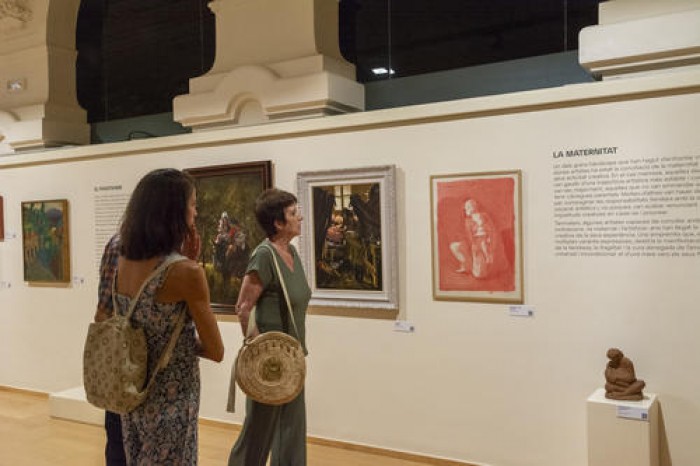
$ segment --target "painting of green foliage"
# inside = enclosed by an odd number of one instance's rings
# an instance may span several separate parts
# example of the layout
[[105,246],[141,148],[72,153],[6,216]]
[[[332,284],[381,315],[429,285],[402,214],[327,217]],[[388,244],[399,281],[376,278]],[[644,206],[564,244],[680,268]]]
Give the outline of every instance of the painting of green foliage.
[[264,232],[259,228],[255,216],[255,201],[262,191],[271,187],[271,163],[267,161],[231,165],[200,168],[185,170],[195,178],[197,193],[197,217],[196,224],[202,240],[201,262],[205,270],[210,290],[212,307],[215,312],[226,313],[233,312],[249,257],[252,251],[265,237]]
[[68,200],[48,200],[46,201],[31,201],[22,203],[22,228],[24,263],[24,280],[31,283],[66,283],[70,281],[70,260],[68,220]]

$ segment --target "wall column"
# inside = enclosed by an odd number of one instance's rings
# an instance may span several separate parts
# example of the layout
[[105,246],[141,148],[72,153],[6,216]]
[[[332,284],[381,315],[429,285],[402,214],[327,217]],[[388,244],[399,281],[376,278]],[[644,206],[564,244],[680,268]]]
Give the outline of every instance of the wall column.
[[0,0],[0,153],[70,144],[89,144],[90,129],[86,119],[86,113],[77,103],[75,66],[77,54],[75,47],[75,30],[80,0]]
[[209,5],[216,16],[216,58],[212,69],[204,75],[190,80],[190,93],[174,98],[174,120],[195,130],[213,127],[253,124],[274,120],[314,117],[356,111],[364,109],[364,87],[355,81],[355,67],[341,56],[338,44],[338,0],[215,0]]

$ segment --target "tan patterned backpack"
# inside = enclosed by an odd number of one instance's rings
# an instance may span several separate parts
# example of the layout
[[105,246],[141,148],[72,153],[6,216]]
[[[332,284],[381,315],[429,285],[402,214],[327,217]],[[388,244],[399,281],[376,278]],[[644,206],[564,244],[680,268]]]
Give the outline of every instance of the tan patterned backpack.
[[88,402],[97,407],[120,414],[128,413],[141,404],[146,397],[158,371],[167,366],[170,356],[183,327],[186,311],[179,317],[172,335],[149,379],[148,384],[144,387],[147,371],[148,355],[146,338],[142,329],[132,327],[130,318],[146,286],[164,270],[173,264],[187,258],[178,254],[170,254],[165,260],[144,282],[136,295],[131,301],[126,315],[121,315],[117,312],[116,297],[116,273],[112,284],[113,316],[103,322],[94,322],[90,324],[84,348],[83,363],[83,380]]

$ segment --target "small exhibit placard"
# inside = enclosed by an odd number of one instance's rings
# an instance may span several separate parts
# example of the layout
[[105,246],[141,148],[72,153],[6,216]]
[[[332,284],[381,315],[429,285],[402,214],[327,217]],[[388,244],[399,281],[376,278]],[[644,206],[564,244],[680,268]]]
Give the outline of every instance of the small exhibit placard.
[[408,333],[412,333],[416,330],[415,329],[414,325],[407,321],[399,320],[398,320],[394,322],[394,331],[399,332]]
[[534,306],[528,305],[510,305],[509,308],[509,312],[511,316],[520,317],[534,317],[535,309],[534,311]]
[[649,412],[648,408],[643,407],[625,406],[617,406],[617,417],[620,418],[630,419],[644,421],[649,422]]

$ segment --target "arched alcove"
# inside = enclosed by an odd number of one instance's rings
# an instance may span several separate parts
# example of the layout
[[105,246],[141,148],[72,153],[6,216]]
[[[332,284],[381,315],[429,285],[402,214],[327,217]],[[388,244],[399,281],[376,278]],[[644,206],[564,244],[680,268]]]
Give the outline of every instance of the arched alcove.
[[3,153],[19,150],[74,144],[84,144],[89,142],[89,128],[85,120],[85,113],[77,103],[75,85],[75,24],[79,0],[66,0],[59,2],[44,0],[14,0],[1,2],[0,17],[0,80],[3,84],[0,94],[0,111],[10,114],[14,120],[6,124],[1,128],[4,148],[0,148]]

